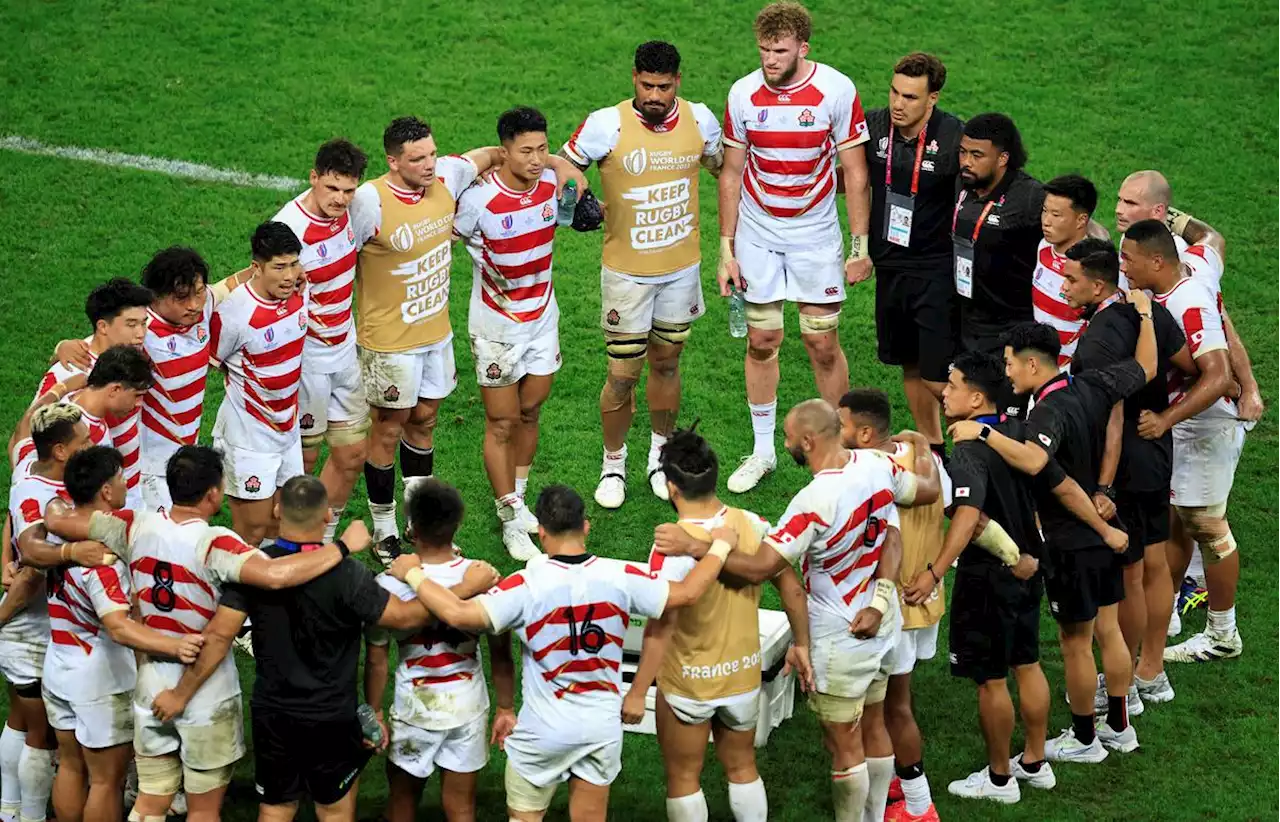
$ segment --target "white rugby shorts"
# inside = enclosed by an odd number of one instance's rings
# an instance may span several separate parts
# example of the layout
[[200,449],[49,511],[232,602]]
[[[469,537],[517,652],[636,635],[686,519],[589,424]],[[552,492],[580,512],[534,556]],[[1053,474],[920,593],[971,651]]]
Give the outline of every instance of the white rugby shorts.
[[193,700],[179,717],[170,722],[163,722],[152,714],[149,694],[140,689],[135,694],[133,706],[135,752],[138,756],[155,757],[177,752],[185,766],[193,770],[204,771],[223,767],[239,760],[245,753],[242,703],[240,694],[206,705]]
[[558,330],[553,326],[544,333],[524,342],[509,342],[486,339],[472,334],[470,341],[478,385],[483,388],[496,388],[514,385],[526,376],[547,376],[556,373],[562,364]]
[[487,727],[487,713],[482,713],[471,721],[448,730],[428,730],[392,719],[389,724],[390,743],[388,756],[392,764],[409,774],[421,779],[429,778],[437,767],[457,773],[472,773],[483,769],[487,763],[489,750]]
[[232,446],[224,438],[214,437],[214,447],[222,453],[224,472],[224,491],[228,496],[242,500],[269,500],[287,480],[304,472],[300,439],[296,441],[283,452],[262,452]]
[[919,628],[905,629],[900,632],[894,655],[894,660],[890,673],[893,677],[911,673],[918,662],[932,659],[936,654],[939,629],[939,623]]
[[330,422],[346,424],[362,422],[368,415],[368,404],[360,370],[353,357],[350,368],[333,373],[322,374],[308,372],[304,364],[299,390],[299,430],[302,436],[316,436],[326,433]]
[[817,245],[811,248],[781,252],[773,251],[745,240],[736,240],[735,253],[745,285],[744,299],[751,304],[765,304],[785,300],[791,302],[820,305],[831,304],[834,311],[845,299],[844,257],[842,241]]
[[754,731],[757,727],[760,711],[760,687],[745,693],[717,699],[701,701],[672,694],[660,693],[659,695],[668,705],[677,719],[684,724],[693,725],[701,724],[716,719],[722,725],[732,731]]
[[601,329],[607,332],[621,334],[647,334],[652,328],[654,320],[670,324],[688,324],[704,314],[705,308],[700,279],[700,265],[695,265],[673,275],[652,278],[654,282],[645,282],[645,278],[624,276],[603,267],[601,271]]
[[1239,421],[1212,419],[1208,420],[1194,419],[1173,427],[1173,438],[1171,494],[1170,501],[1172,505],[1193,507],[1210,506],[1227,502],[1233,486],[1234,476],[1243,447],[1245,433],[1243,425]]
[[517,724],[515,730],[505,741],[505,749],[509,763],[518,774],[534,786],[543,787],[568,781],[573,776],[595,785],[606,786],[612,783],[621,770],[622,732],[615,738],[583,744],[566,744],[533,734]]
[[47,633],[43,640],[25,641],[20,638],[12,638],[8,636],[0,636],[0,674],[12,685],[20,687],[32,685],[42,679],[44,662],[48,640]]
[[61,698],[45,687],[42,694],[49,724],[54,730],[66,732],[73,731],[77,742],[83,747],[96,750],[132,743],[134,739],[134,722],[132,691],[108,695],[95,700],[70,702]]
[[816,689],[820,693],[847,699],[859,699],[864,698],[873,681],[886,679],[895,665],[894,656],[901,631],[901,620],[896,606],[884,614],[878,634],[868,639],[860,639],[847,632],[833,633],[810,639],[810,654]]
[[414,351],[393,353],[378,352],[358,347],[357,352],[368,404],[375,407],[395,410],[413,408],[420,399],[439,400],[449,396],[457,385],[457,378],[453,347],[453,334],[444,340]]

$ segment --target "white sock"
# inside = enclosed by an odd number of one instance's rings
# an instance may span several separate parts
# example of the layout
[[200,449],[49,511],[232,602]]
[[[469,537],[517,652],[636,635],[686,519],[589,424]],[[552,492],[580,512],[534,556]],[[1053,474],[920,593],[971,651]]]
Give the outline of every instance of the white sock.
[[885,812],[889,787],[894,774],[894,756],[884,757],[870,757],[866,759],[869,786],[867,799],[864,808],[864,820],[878,822],[882,822]]
[[697,793],[681,797],[666,799],[667,819],[671,822],[707,822],[709,814],[703,791],[699,790]]
[[415,476],[411,477],[404,477],[404,489],[403,498],[406,502],[414,490],[431,478],[428,476]]
[[1222,611],[1209,610],[1207,626],[1209,630],[1216,634],[1223,635],[1229,635],[1236,631],[1236,610],[1234,606]]
[[624,444],[622,448],[616,452],[611,452],[606,449],[604,453],[602,473],[625,474],[625,466],[627,455],[627,446]]
[[25,744],[26,733],[13,729],[6,724],[0,734],[0,815],[10,820],[18,815],[21,803],[21,792],[19,778],[19,765]]
[[869,778],[867,766],[865,761],[845,771],[831,771],[834,814],[834,822],[861,822],[869,789]]
[[658,467],[660,450],[667,443],[667,437],[656,433],[651,433],[651,440],[647,464],[647,468],[651,471]]
[[901,784],[908,812],[915,817],[925,814],[932,803],[932,799],[927,776],[923,774],[912,779],[902,779]]
[[515,493],[523,499],[528,485],[528,477],[526,476],[522,477],[518,476],[515,479]]
[[376,544],[388,537],[399,535],[396,518],[396,505],[394,501],[386,504],[370,502],[369,507],[374,526],[373,533],[373,539]]
[[54,751],[33,748],[24,745],[19,766],[21,798],[21,807],[20,816],[21,822],[41,822],[45,820],[54,778]]
[[749,404],[754,438],[753,455],[770,461],[776,459],[776,452],[774,440],[776,425],[776,414],[777,404],[776,400],[766,404]]
[[499,518],[504,523],[509,522],[515,519],[517,512],[517,507],[521,504],[521,500],[514,492],[495,499],[495,504]]
[[762,778],[758,777],[755,781],[748,783],[728,783],[728,794],[730,809],[736,822],[767,822],[768,814],[768,799]]
[[332,544],[336,536],[336,532],[342,512],[330,507],[330,520],[326,525],[323,540],[325,544]]
[[1204,585],[1205,579],[1205,573],[1201,548],[1197,542],[1193,548],[1192,554],[1186,575],[1196,580],[1197,584]]

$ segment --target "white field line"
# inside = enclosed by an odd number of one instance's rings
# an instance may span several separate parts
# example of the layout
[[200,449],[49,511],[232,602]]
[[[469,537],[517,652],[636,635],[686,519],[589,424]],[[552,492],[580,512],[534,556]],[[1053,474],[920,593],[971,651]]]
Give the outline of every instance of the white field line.
[[55,157],[93,163],[118,168],[129,168],[207,182],[227,183],[243,187],[288,191],[298,191],[307,186],[306,181],[282,176],[250,173],[232,169],[223,169],[192,162],[73,146],[61,146],[49,145],[36,140],[16,135],[0,136],[0,149],[29,154]]

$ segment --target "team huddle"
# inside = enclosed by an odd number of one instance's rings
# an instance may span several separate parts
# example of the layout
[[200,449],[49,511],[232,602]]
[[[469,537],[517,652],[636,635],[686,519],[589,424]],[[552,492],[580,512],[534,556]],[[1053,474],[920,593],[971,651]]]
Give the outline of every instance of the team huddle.
[[[441,774],[443,811],[451,822],[476,819],[477,782],[495,744],[504,750],[507,817],[540,821],[565,782],[572,820],[605,820],[611,783],[621,774],[623,726],[644,720],[650,688],[672,822],[708,819],[701,778],[710,735],[737,822],[762,822],[770,810],[755,751],[763,689],[760,586],[775,586],[792,636],[785,667],[805,691],[830,759],[832,815],[839,822],[937,820],[910,690],[914,666],[936,656],[941,619],[948,617],[950,673],[975,682],[987,763],[947,786],[954,796],[1017,803],[1022,787],[1053,789],[1053,763],[1095,763],[1140,747],[1133,717],[1175,696],[1165,664],[1234,658],[1243,648],[1234,613],[1240,560],[1225,510],[1246,430],[1264,406],[1221,294],[1226,242],[1210,225],[1172,207],[1168,182],[1156,171],[1135,172],[1118,189],[1119,249],[1093,217],[1099,191],[1086,177],[1030,178],[1018,128],[1002,113],[961,120],[936,107],[947,71],[934,55],[911,53],[894,66],[888,107],[866,112],[852,80],[809,57],[810,17],[800,4],[769,4],[754,21],[762,66],[732,85],[722,117],[680,96],[680,55],[669,42],[644,42],[635,53],[633,97],[591,113],[553,156],[544,116],[527,106],[500,115],[497,145],[442,156],[425,121],[399,116],[383,132],[388,173],[365,182],[366,153],[344,138],[320,146],[305,190],[252,232],[249,267],[219,280],[196,251],[177,245],[152,255],[137,280],[109,279],[86,297],[90,336],[62,342],[8,444],[12,473],[0,608],[0,663],[11,707],[0,741],[0,820],[86,822],[151,822],[183,808],[193,822],[216,821],[245,744],[236,645],[254,656],[251,726],[261,821],[288,822],[307,798],[323,818],[354,820],[359,775],[375,752],[387,752],[387,822],[412,822],[428,778]],[[615,562],[590,553],[585,502],[573,488],[548,482],[526,503],[542,412],[562,364],[553,269],[557,229],[602,230],[600,321],[608,364],[599,401],[603,458],[594,500],[605,511],[622,507],[629,491],[626,442],[645,365],[651,432],[646,484],[677,516],[656,528],[647,562]],[[720,457],[695,427],[680,430],[681,355],[704,305],[699,216],[702,170],[718,183],[720,245],[715,287],[745,313],[744,385],[755,445],[725,482],[734,495],[756,488],[777,468],[777,399],[786,302],[794,303],[817,394],[783,416],[783,448],[812,478],[771,521],[720,500]],[[482,454],[506,551],[526,568],[505,578],[453,542],[466,510],[459,490],[436,476],[433,429],[457,381],[449,301],[453,242],[473,261],[467,331],[486,418]],[[916,430],[893,434],[887,393],[851,384],[838,329],[845,290],[874,276],[879,359],[900,367]],[[1058,624],[1072,726],[1049,738],[1049,684],[1038,660],[1042,598]],[[226,376],[210,445],[198,445],[210,367]],[[1208,600],[1207,629],[1170,648],[1182,607]],[[623,680],[624,638],[632,616],[647,619],[634,678]],[[337,529],[361,475],[373,522]],[[1025,743],[1015,755],[1009,673],[1015,678]],[[521,642],[522,707],[516,713],[512,634]],[[835,204],[846,197],[849,254]],[[384,573],[349,557],[368,548]],[[582,173],[597,164],[599,200]],[[231,528],[211,525],[228,501]],[[364,705],[356,693],[362,647]]]

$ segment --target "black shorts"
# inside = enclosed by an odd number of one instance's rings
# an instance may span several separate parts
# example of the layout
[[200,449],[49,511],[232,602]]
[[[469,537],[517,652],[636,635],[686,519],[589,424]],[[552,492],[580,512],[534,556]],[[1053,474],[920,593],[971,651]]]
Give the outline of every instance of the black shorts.
[[1056,551],[1044,587],[1050,604],[1050,611],[1059,623],[1080,623],[1095,619],[1099,608],[1119,603],[1124,598],[1123,568],[1121,556],[1105,546]]
[[1129,547],[1122,556],[1122,565],[1130,565],[1144,558],[1145,547],[1167,541],[1170,537],[1170,506],[1168,491],[1134,492],[1118,492],[1116,501],[1117,515],[1129,537]]
[[990,562],[957,568],[950,602],[949,650],[952,675],[973,680],[980,684],[989,680],[1006,678],[1011,668],[1038,662],[1040,606],[1044,586],[1039,574],[1028,581],[1018,580],[1007,567]]
[[956,351],[957,331],[954,286],[947,280],[898,271],[876,269],[876,318],[879,360],[888,365],[917,366],[923,379],[945,383]]
[[277,711],[254,708],[252,712],[252,734],[255,762],[255,779],[263,803],[273,805],[288,804],[309,796],[316,804],[327,805],[334,804],[345,796],[357,779],[373,752],[364,747],[361,728],[356,716],[334,722],[300,718]]

